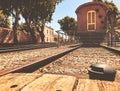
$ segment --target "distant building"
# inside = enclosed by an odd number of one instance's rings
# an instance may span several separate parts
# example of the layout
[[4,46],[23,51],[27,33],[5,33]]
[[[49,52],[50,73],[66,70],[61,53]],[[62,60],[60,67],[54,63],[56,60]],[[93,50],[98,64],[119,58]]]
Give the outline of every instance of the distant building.
[[58,38],[58,33],[56,34],[54,34],[54,42],[59,42],[57,41],[62,42],[68,42],[69,40],[67,35],[63,33],[59,33],[59,37]]
[[53,34],[54,30],[54,29],[50,27],[46,26],[45,25],[44,32],[45,38],[45,42],[55,42],[54,39],[54,32]]

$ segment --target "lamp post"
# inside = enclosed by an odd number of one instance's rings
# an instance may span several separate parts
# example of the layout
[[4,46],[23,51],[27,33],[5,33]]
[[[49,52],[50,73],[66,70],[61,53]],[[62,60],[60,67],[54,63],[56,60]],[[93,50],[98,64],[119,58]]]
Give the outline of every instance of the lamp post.
[[56,31],[58,35],[58,39],[57,46],[59,49],[60,43],[60,31],[61,31],[63,30],[58,30]]
[[58,35],[58,40],[57,45],[58,49],[60,45],[60,34],[62,34],[62,42],[63,40],[63,36],[64,34],[62,30],[58,30],[56,31]]

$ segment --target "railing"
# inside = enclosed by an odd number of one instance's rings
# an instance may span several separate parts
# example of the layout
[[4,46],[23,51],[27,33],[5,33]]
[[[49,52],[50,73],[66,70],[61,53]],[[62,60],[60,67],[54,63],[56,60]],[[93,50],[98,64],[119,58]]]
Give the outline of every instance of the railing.
[[115,45],[116,47],[120,47],[120,41],[115,41]]

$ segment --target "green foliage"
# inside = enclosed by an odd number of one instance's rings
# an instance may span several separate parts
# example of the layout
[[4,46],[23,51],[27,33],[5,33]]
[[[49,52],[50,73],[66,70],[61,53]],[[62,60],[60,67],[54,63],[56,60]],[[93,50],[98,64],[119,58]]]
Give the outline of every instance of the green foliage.
[[22,12],[22,16],[26,19],[30,19],[28,20],[36,23],[42,21],[48,22],[46,21],[50,22],[52,19],[52,14],[54,13],[56,6],[56,4],[60,3],[62,0],[33,0],[35,1],[31,0],[26,0],[28,1],[24,1],[24,4],[22,8],[23,9]]
[[32,30],[33,29],[31,25],[36,26],[40,25],[41,30],[42,30],[41,34],[43,34],[44,26],[46,22],[50,22],[52,19],[52,15],[55,10],[57,4],[58,4],[64,0],[0,0],[0,10],[3,10],[3,13],[9,16],[12,15],[15,19],[13,20],[15,20],[13,25],[14,35],[15,35],[14,38],[15,40],[13,41],[17,42],[16,37],[17,39],[16,35],[16,31],[18,27],[19,23],[18,25],[19,18],[20,20],[19,15],[21,14],[25,20],[26,22],[26,24],[28,28],[27,28],[30,32],[32,37],[34,37],[33,40],[34,41],[35,41],[35,37]]
[[10,28],[10,20],[7,15],[4,15],[1,10],[0,13],[0,27],[9,28]]
[[[41,39],[44,41],[44,40],[43,36],[44,37],[43,33],[44,29],[44,26],[46,22],[50,22],[52,19],[52,15],[54,12],[57,4],[58,4],[63,0],[26,0],[28,1],[24,1],[24,3],[22,7],[22,13],[21,13],[25,20],[27,25],[29,28],[30,31],[32,27],[34,26],[37,27],[38,31],[42,37]],[[33,26],[31,26],[32,24]],[[40,28],[42,29],[39,29]],[[39,31],[40,30],[42,31]]]
[[18,30],[23,30],[27,31],[28,30],[27,27],[26,23],[22,23],[18,26]]
[[21,6],[23,5],[24,1],[25,0],[1,0],[0,3],[0,10],[2,10],[4,14],[8,16],[12,15],[15,19],[13,20],[15,20],[13,24],[13,29],[14,39],[14,43],[17,44],[18,43],[16,30],[17,30],[19,23],[18,25],[19,18],[20,12],[21,14],[21,8],[22,10]]
[[117,21],[118,9],[114,3],[112,2],[106,2],[108,1],[104,2],[107,4],[108,8],[107,14],[108,26],[107,25],[109,32],[108,33],[112,36],[108,36],[108,45],[114,46],[112,45],[114,45],[114,41],[118,38],[116,37],[119,37],[117,32],[115,31],[115,27],[117,27]]
[[106,5],[107,4],[109,11],[110,11],[117,14],[118,13],[118,9],[116,5],[112,2],[109,2],[105,1]]
[[69,35],[71,35],[75,33],[76,31],[77,23],[74,18],[67,16],[66,17],[62,18],[64,19],[58,20],[58,22],[60,25],[62,30]]
[[0,7],[1,10],[3,10],[3,13],[9,16],[12,15],[13,15],[14,19],[16,15],[15,16],[17,8],[20,12],[21,8],[22,4],[23,6],[24,0],[1,0]]
[[106,2],[108,1],[104,2],[107,4],[108,8],[107,16],[108,18],[108,22],[111,28],[112,28],[116,27],[117,21],[118,9],[114,3],[112,2]]

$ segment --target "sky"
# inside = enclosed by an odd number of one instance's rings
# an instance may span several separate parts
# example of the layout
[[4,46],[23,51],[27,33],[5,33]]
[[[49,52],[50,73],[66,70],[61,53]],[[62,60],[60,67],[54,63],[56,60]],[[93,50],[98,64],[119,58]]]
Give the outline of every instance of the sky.
[[[82,4],[93,1],[91,0],[63,0],[62,3],[61,3],[57,5],[54,13],[53,14],[52,19],[54,19],[50,22],[52,23],[48,23],[45,25],[52,27],[55,31],[60,30],[60,26],[58,22],[58,20],[62,19],[66,16],[71,16],[69,17],[75,18],[76,21],[77,17],[75,12],[77,8],[78,7]],[[113,0],[113,2],[118,8],[120,11],[120,0]],[[107,0],[110,1],[112,0]]]

